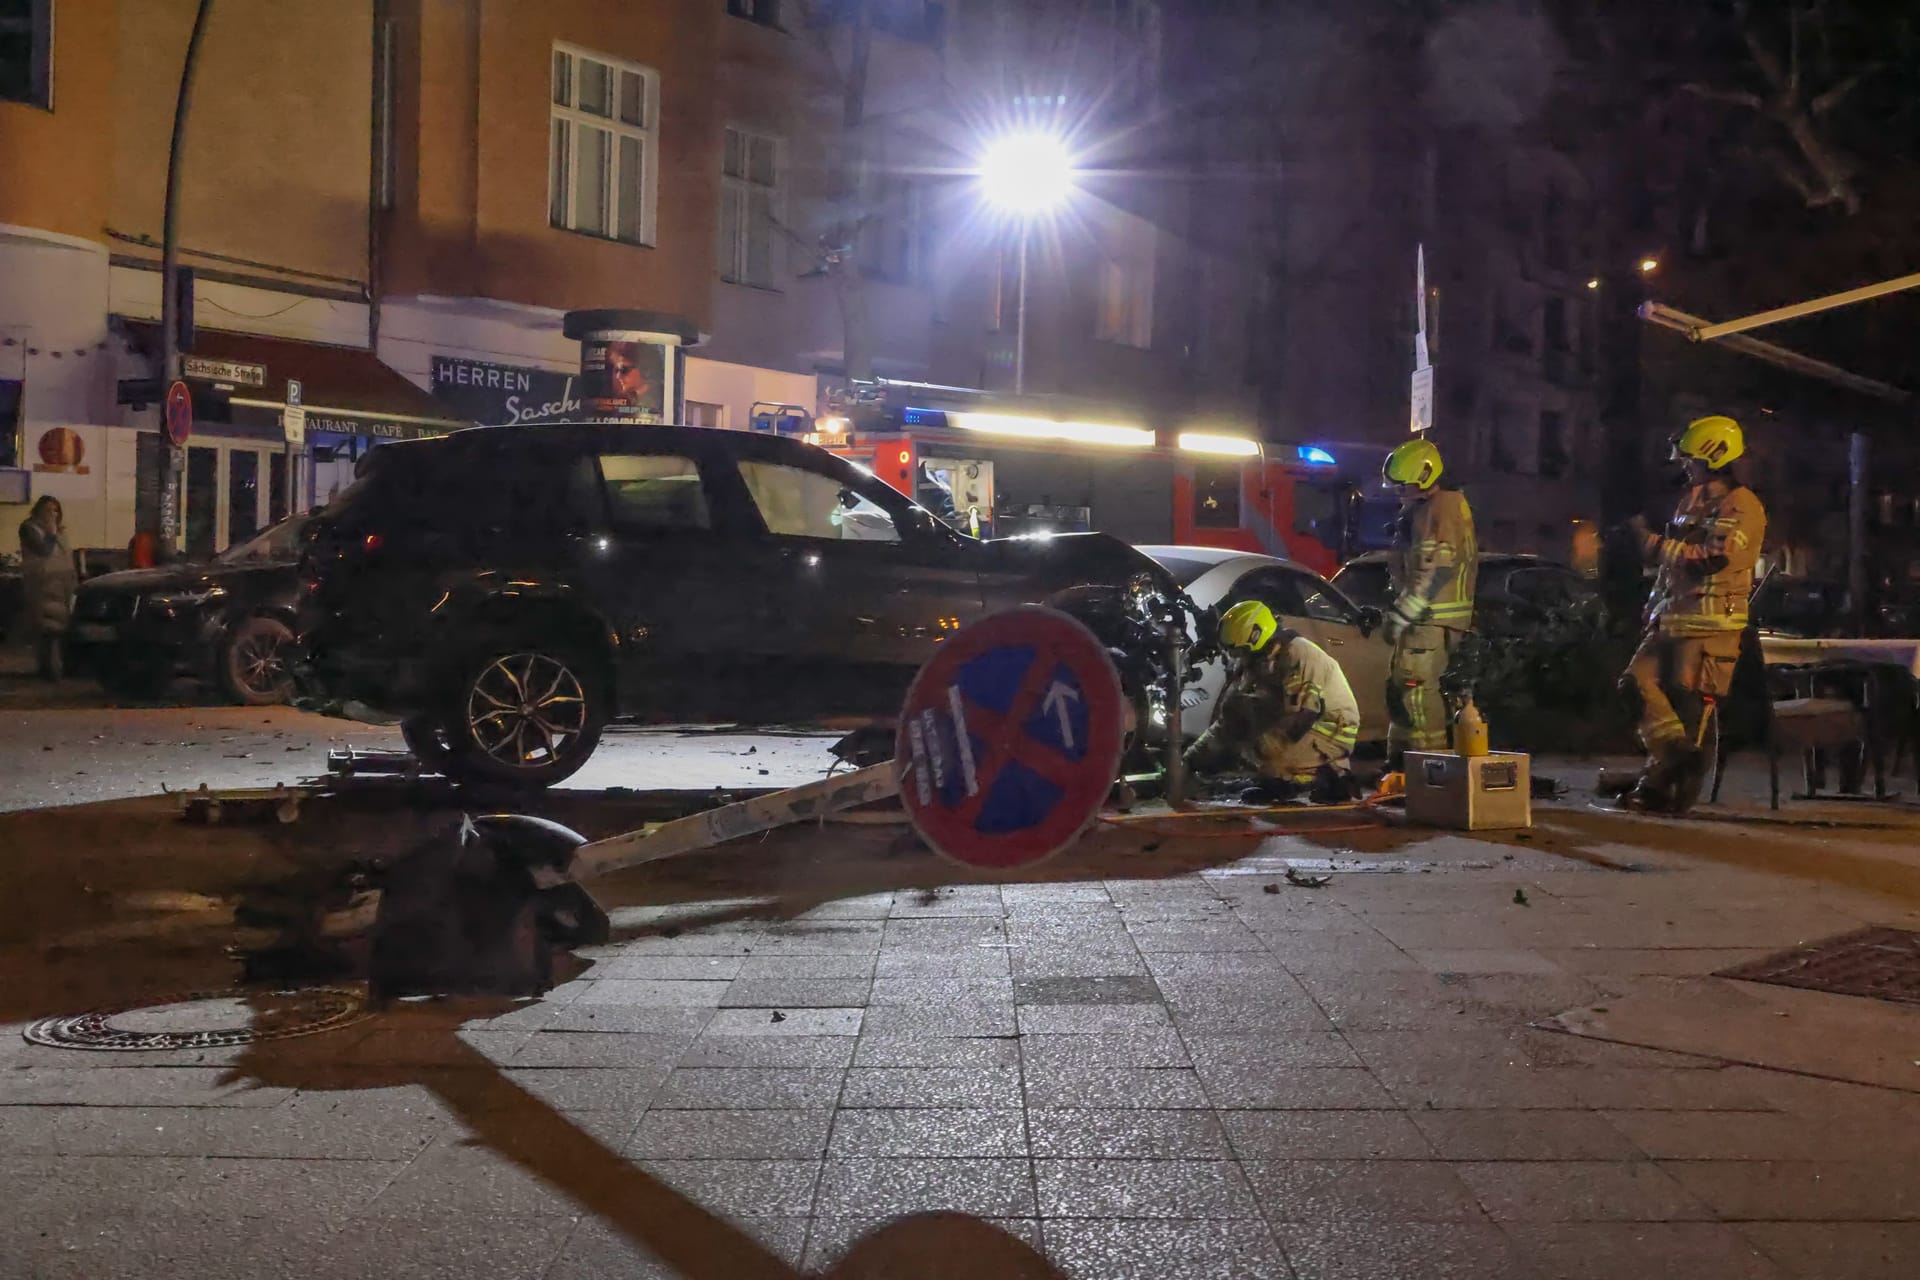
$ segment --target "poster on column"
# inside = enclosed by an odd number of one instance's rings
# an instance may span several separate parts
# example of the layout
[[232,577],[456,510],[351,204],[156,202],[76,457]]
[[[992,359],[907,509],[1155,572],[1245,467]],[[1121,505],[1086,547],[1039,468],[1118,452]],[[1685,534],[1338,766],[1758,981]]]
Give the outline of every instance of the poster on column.
[[667,346],[619,334],[594,334],[581,341],[581,397],[588,413],[657,425],[665,420],[666,364]]

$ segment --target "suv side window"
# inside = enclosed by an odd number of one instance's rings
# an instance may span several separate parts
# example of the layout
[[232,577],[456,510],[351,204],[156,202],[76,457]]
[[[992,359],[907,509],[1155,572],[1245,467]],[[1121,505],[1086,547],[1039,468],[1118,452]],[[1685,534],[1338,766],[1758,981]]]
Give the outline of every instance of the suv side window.
[[742,459],[738,463],[739,473],[769,533],[774,535],[844,541],[901,542],[902,533],[891,513],[833,476],[821,472],[760,460]]
[[1311,620],[1341,625],[1359,626],[1360,619],[1357,613],[1346,600],[1337,594],[1334,589],[1318,580],[1301,574],[1290,574],[1303,605],[1303,615]]
[[1250,571],[1238,579],[1221,603],[1222,609],[1247,600],[1258,600],[1265,604],[1278,616],[1300,617],[1303,613],[1303,602],[1293,575],[1276,568],[1262,568]]
[[696,461],[687,456],[668,454],[607,454],[598,458],[612,523],[619,528],[642,531],[707,530],[712,528],[711,510]]

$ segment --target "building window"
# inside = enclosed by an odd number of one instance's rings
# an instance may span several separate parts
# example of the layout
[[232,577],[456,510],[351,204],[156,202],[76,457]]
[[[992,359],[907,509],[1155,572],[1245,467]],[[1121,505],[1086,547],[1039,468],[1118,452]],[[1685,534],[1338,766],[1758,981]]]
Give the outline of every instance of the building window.
[[1515,474],[1528,472],[1537,455],[1534,441],[1530,439],[1531,426],[1520,408],[1512,403],[1502,402],[1496,405],[1489,440],[1489,466],[1496,473]]
[[727,0],[727,12],[732,16],[746,19],[760,25],[778,29],[780,25],[780,0]]
[[1095,331],[1097,339],[1144,350],[1152,345],[1155,246],[1154,226],[1144,220],[1124,213],[1116,213],[1102,230]]
[[22,103],[46,109],[51,109],[51,84],[53,23],[52,0],[0,0],[0,101]]
[[921,189],[912,180],[898,175],[878,175],[873,181],[872,220],[867,229],[867,243],[864,259],[867,272],[877,278],[897,283],[908,283],[922,276]]
[[552,95],[550,149],[550,222],[555,227],[638,244],[653,244],[658,160],[658,76],[653,70],[557,44],[552,53]]
[[779,147],[776,139],[729,127],[725,130],[719,260],[722,280],[765,288],[775,286],[779,205]]
[[1564,297],[1550,296],[1545,299],[1543,310],[1543,324],[1545,349],[1550,351],[1565,352],[1571,349],[1569,334],[1567,306]]
[[1539,415],[1539,471],[1543,476],[1558,478],[1567,475],[1571,468],[1572,458],[1563,414],[1553,410],[1542,410]]
[[691,426],[721,429],[726,427],[726,406],[722,404],[685,400],[684,423]]
[[1567,270],[1569,266],[1567,211],[1565,200],[1557,185],[1550,182],[1545,191],[1542,203],[1542,244],[1543,262],[1547,269],[1558,272]]

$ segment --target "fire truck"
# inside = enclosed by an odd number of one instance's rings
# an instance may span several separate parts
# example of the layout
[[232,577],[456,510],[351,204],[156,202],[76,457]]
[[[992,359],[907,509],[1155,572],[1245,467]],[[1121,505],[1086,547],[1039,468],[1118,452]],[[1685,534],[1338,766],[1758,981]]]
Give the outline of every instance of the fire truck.
[[971,389],[883,380],[857,384],[817,420],[792,413],[769,421],[777,430],[802,430],[808,439],[852,459],[969,535],[991,538],[1099,530],[1135,544],[1204,545],[1262,553],[1294,560],[1329,576],[1351,555],[1387,545],[1393,503],[1377,490],[1384,447],[1323,442],[1278,444],[1243,436],[1197,431],[1158,432],[1126,423],[1123,415],[1100,406],[1028,397],[1017,400]]

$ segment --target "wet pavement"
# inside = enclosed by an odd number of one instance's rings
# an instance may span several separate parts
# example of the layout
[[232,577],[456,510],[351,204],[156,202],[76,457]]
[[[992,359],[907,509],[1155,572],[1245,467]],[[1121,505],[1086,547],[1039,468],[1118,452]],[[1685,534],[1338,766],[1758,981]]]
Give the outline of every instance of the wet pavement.
[[[457,816],[457,804],[418,814],[343,799],[287,827],[191,828],[146,795],[246,750],[224,776],[279,780],[334,730],[282,711],[0,711],[11,808],[42,803],[66,766],[108,774],[98,792],[0,818],[0,1028],[0,1273],[33,1276],[588,1276],[1557,1277],[1909,1277],[1920,1273],[1920,1008],[1718,979],[1714,971],[1867,924],[1920,930],[1920,840],[1900,806],[1760,806],[1765,776],[1744,765],[1723,812],[1686,823],[1604,814],[1578,798],[1543,808],[1532,832],[1475,836],[1405,830],[1347,811],[1274,821],[1263,830],[1163,816],[1109,825],[1017,882],[981,883],[885,826],[809,826],[612,878],[601,886],[617,935],[540,1000],[409,1003],[334,1031],[258,1044],[117,1054],[30,1046],[17,1033],[29,1019],[108,1003],[155,1004],[231,982],[234,896],[330,860],[386,854]],[[606,786],[743,786],[805,780],[825,767],[823,740],[636,735],[619,739],[552,809],[597,834],[622,824]],[[172,1008],[127,1025],[180,1030],[195,1014]],[[145,733],[191,755],[157,773]],[[208,1025],[233,1025],[234,1005],[208,1007]],[[1584,784],[1594,766],[1565,762],[1560,776]],[[38,769],[33,734],[58,747]]]

